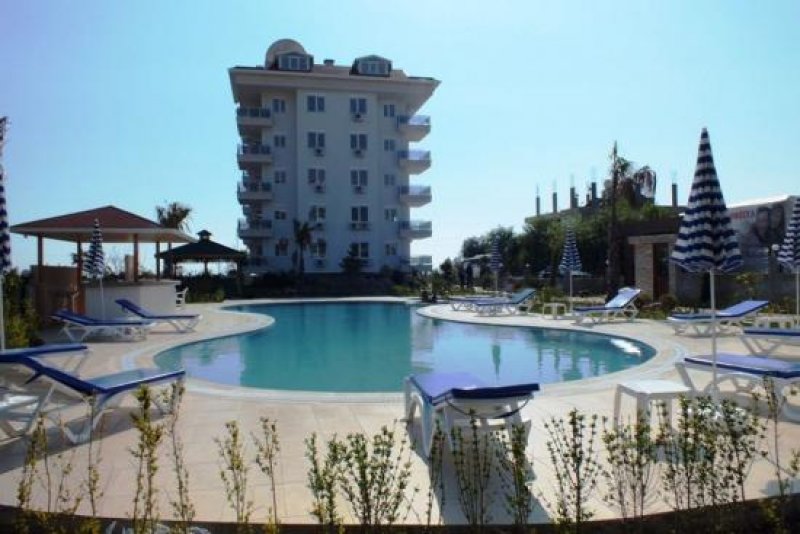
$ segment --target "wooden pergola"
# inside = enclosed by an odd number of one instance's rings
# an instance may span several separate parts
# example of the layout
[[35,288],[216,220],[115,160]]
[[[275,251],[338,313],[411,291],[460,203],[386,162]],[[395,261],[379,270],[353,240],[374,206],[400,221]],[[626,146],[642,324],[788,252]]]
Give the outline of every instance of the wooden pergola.
[[210,239],[211,233],[206,230],[198,232],[199,239],[194,242],[165,251],[156,254],[156,257],[170,263],[174,272],[175,266],[180,263],[190,262],[203,263],[205,275],[208,275],[208,262],[233,262],[237,264],[237,271],[241,274],[242,262],[246,259],[247,254],[213,241]]

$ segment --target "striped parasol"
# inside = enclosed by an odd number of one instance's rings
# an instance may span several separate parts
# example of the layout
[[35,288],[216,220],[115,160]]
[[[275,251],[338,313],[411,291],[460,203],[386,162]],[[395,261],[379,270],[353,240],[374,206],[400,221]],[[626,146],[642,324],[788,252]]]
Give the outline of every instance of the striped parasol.
[[565,238],[561,261],[559,265],[559,271],[562,273],[567,273],[569,277],[569,297],[570,307],[572,307],[573,285],[573,273],[577,271],[582,271],[582,264],[577,246],[577,241],[573,227],[568,227]]
[[787,226],[787,230],[783,241],[779,249],[777,258],[780,263],[795,273],[796,281],[796,320],[800,322],[800,197],[796,197],[791,217]]
[[712,328],[713,392],[717,393],[717,366],[715,272],[729,272],[739,268],[743,262],[736,234],[731,224],[731,220],[727,210],[714,164],[708,132],[704,127],[701,134],[695,173],[686,210],[683,214],[676,243],[670,259],[688,271],[693,272],[709,272]]
[[87,274],[92,278],[99,280],[100,293],[101,297],[101,309],[103,318],[105,318],[105,312],[103,290],[103,277],[105,270],[105,265],[102,234],[100,227],[99,221],[95,218],[94,225],[88,253],[86,269]]
[[7,122],[7,116],[0,118],[0,350],[5,350],[4,308],[3,310],[4,298],[3,280],[5,276],[11,268],[11,255],[10,236],[7,211],[6,206],[5,181],[4,170],[2,164],[2,154]]
[[490,269],[494,275],[495,288],[495,292],[499,291],[498,290],[498,274],[502,266],[501,260],[499,239],[496,236],[492,241],[490,248],[490,260],[489,265]]

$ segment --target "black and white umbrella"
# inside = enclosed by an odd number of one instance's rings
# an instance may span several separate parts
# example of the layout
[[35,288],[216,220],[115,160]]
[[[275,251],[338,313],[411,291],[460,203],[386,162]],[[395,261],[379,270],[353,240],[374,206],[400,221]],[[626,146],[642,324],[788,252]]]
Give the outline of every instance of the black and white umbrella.
[[4,303],[4,293],[3,284],[5,276],[11,268],[11,257],[10,236],[7,211],[6,206],[5,183],[4,171],[1,159],[7,121],[5,116],[0,119],[0,350],[5,350],[5,346]]
[[[0,350],[5,350],[6,346],[5,309],[3,311],[3,301],[5,301],[5,294],[3,290],[3,282],[8,271],[11,267],[11,235],[8,230],[8,213],[6,210],[6,188],[5,177],[3,171],[3,164],[0,160]],[[0,156],[3,156],[3,142],[5,138],[6,123],[8,120],[5,116],[0,119]]]
[[583,269],[577,245],[575,233],[573,228],[569,227],[566,233],[561,261],[559,265],[559,271],[562,273],[568,273],[569,279],[569,292],[570,312],[572,312],[573,280],[573,273],[581,271]]
[[100,229],[99,221],[95,218],[94,225],[88,253],[86,269],[87,274],[92,278],[99,280],[101,308],[102,314],[102,318],[105,318],[103,287],[103,277],[105,270],[105,263],[102,242],[102,233]]
[[501,261],[499,239],[495,237],[492,242],[490,248],[490,261],[489,265],[490,269],[494,275],[495,287],[495,292],[499,291],[498,290],[498,274],[500,270],[502,265]]
[[800,197],[795,199],[791,217],[789,221],[784,239],[779,249],[777,258],[780,263],[795,273],[796,281],[796,321],[800,321]]
[[738,269],[743,262],[736,233],[731,224],[731,220],[723,196],[714,164],[708,133],[704,127],[701,134],[695,173],[686,210],[683,215],[676,243],[671,256],[671,261],[691,272],[708,272],[710,277],[710,293],[712,324],[712,359],[714,392],[716,396],[717,386],[717,342],[715,280],[715,273],[724,273]]

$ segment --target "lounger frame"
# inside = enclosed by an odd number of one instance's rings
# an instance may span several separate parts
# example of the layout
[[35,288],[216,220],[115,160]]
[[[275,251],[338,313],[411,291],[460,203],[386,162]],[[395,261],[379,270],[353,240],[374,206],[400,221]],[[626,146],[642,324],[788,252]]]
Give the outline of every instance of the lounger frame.
[[104,336],[133,341],[144,339],[153,325],[152,321],[134,320],[122,320],[118,319],[108,320],[101,320],[65,310],[60,310],[53,314],[52,318],[63,323],[61,332],[73,342],[81,342],[91,336]]
[[203,317],[198,314],[161,314],[152,312],[139,306],[127,299],[117,299],[116,303],[120,306],[129,314],[136,319],[148,321],[155,323],[162,323],[171,325],[177,331],[183,333],[193,331],[196,326]]
[[622,288],[612,299],[602,306],[574,307],[573,312],[576,324],[582,324],[584,320],[589,319],[592,323],[596,324],[610,321],[617,318],[622,318],[632,322],[638,315],[639,311],[634,302],[641,292],[641,289],[631,288]]

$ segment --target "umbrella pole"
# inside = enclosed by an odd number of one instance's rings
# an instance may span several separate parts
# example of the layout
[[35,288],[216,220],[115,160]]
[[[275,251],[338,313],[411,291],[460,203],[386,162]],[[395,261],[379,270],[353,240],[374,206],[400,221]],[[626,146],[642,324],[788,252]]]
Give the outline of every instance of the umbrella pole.
[[710,295],[711,315],[712,337],[712,387],[711,391],[713,400],[718,401],[717,368],[717,324],[715,290],[715,279],[714,270],[713,268],[709,270],[710,280]]
[[100,295],[101,313],[101,317],[104,321],[106,319],[105,312],[105,303],[104,298],[103,283],[102,276],[99,280]]
[[795,325],[800,328],[800,268],[795,268],[796,282],[796,316]]
[[573,273],[572,269],[570,269],[569,274],[569,309],[570,315],[572,315],[573,307]]

